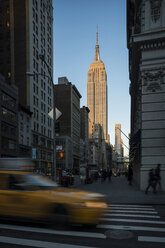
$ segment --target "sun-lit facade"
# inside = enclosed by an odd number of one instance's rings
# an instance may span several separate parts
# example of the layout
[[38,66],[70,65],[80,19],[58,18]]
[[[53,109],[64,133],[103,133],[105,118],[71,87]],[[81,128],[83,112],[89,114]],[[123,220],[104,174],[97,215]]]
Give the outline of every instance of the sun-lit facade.
[[96,124],[100,124],[103,128],[104,134],[104,139],[106,140],[108,139],[107,130],[108,123],[107,122],[107,76],[104,64],[101,60],[100,57],[99,52],[98,37],[98,33],[97,31],[96,38],[95,57],[93,63],[89,65],[89,70],[87,76],[87,105],[90,110],[89,115],[89,120],[94,123]]

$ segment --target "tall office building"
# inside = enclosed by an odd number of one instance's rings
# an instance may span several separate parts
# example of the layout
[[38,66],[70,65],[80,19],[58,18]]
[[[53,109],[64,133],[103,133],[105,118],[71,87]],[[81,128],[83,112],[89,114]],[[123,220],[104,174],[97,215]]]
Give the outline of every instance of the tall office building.
[[[53,157],[53,123],[47,113],[53,108],[53,87],[50,78],[41,76],[27,77],[26,72],[31,72],[35,74],[49,75],[48,70],[52,75],[53,69],[53,13],[52,0],[27,0],[29,1],[21,0],[6,0],[4,1],[0,1],[0,53],[0,72],[5,78],[8,84],[14,84],[18,87],[19,103],[29,109],[29,111],[33,113],[31,123],[32,127],[31,129],[32,151],[33,157],[38,163],[39,168],[45,171],[50,166],[51,168]],[[47,66],[41,61],[39,55],[44,54]]]
[[121,138],[121,124],[115,124],[115,149],[118,155],[121,156],[122,154]]
[[107,131],[108,127],[108,123],[107,104],[107,77],[105,67],[103,62],[100,58],[99,52],[98,37],[98,32],[97,30],[96,37],[95,57],[92,64],[90,64],[89,69],[87,76],[87,105],[90,111],[89,114],[89,120],[95,124],[99,124],[103,127],[104,135],[104,139],[106,140],[108,139],[108,135]]
[[[62,77],[58,78],[58,84],[55,84],[54,87],[56,103],[57,110],[58,108],[62,114],[58,120],[59,122],[59,136],[69,136],[72,140],[73,144],[73,148],[72,152],[73,156],[73,168],[75,169],[79,169],[80,157],[80,100],[82,96],[78,90],[75,85],[68,81],[69,80],[65,77]],[[57,166],[57,167],[62,168],[61,164],[60,166],[60,161],[58,161]]]

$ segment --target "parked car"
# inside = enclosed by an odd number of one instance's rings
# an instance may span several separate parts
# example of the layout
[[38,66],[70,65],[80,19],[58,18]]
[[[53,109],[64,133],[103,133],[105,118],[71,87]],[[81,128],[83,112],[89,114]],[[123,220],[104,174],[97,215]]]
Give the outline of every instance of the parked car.
[[65,222],[87,224],[97,224],[102,215],[107,209],[106,199],[105,195],[69,188],[60,187],[57,183],[37,174],[33,173],[33,168],[34,164],[31,160],[10,158],[8,159],[0,159],[0,217],[13,217],[26,219],[26,218],[34,220],[34,219],[48,221],[55,224],[65,221]]

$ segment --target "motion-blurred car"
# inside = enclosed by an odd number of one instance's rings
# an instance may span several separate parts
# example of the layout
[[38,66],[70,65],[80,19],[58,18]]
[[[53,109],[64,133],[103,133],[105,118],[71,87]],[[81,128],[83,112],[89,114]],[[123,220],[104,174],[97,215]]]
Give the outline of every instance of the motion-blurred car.
[[10,158],[12,159],[0,159],[0,216],[4,217],[8,216],[13,217],[17,217],[35,219],[50,221],[53,223],[65,222],[85,224],[97,224],[102,215],[107,208],[105,196],[101,194],[60,187],[57,183],[37,174],[30,172],[30,168],[32,169],[34,165],[31,160]]

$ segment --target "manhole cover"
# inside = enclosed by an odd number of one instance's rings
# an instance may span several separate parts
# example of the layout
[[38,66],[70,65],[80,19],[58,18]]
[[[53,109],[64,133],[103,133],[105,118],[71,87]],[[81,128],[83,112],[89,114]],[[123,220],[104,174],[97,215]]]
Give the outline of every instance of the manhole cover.
[[107,238],[120,239],[128,239],[133,237],[133,233],[129,231],[117,230],[107,230],[105,233],[105,234]]

